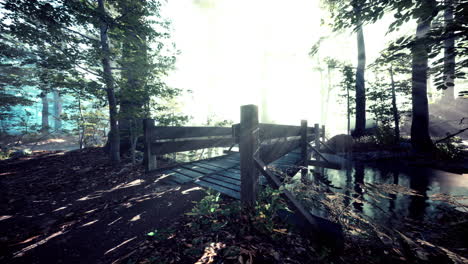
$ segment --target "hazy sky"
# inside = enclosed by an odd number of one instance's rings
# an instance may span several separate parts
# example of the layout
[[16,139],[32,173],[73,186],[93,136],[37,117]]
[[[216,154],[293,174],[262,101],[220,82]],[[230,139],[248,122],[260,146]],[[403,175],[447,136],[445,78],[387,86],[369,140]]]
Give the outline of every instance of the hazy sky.
[[[202,124],[210,113],[221,119],[229,119],[239,122],[239,105],[252,103],[260,106],[262,93],[267,93],[268,113],[271,119],[278,123],[299,124],[301,119],[308,119],[310,125],[320,120],[320,74],[314,71],[315,61],[308,54],[312,45],[322,36],[332,35],[328,28],[320,25],[321,18],[328,14],[319,8],[319,0],[292,0],[286,1],[262,0],[171,0],[163,7],[164,15],[172,19],[173,39],[181,53],[176,64],[177,70],[169,75],[168,84],[175,87],[193,90],[192,94],[183,98],[183,108],[186,113],[194,117],[193,123]],[[321,59],[328,56],[355,64],[357,59],[356,44],[356,35],[348,32],[331,38],[323,42],[320,52]],[[385,37],[388,21],[384,21],[376,25],[365,26],[364,30],[368,63],[372,62],[383,48],[389,37]],[[329,107],[328,126],[337,132],[345,132],[345,106],[338,103],[337,98],[332,96]],[[331,81],[338,83],[339,79]]]

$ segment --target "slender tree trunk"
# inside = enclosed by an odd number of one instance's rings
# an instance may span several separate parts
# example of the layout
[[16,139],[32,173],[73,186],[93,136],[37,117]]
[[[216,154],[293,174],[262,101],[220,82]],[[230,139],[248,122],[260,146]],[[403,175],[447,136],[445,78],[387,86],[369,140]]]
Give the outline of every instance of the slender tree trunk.
[[62,103],[60,95],[58,91],[56,90],[53,91],[54,105],[54,129],[56,133],[61,133],[62,123],[61,117],[62,113]]
[[358,62],[356,72],[356,118],[354,136],[358,137],[364,135],[366,124],[366,106],[365,83],[365,70],[366,60],[365,45],[362,26],[361,24],[358,25],[357,34]]
[[349,87],[347,87],[347,134],[350,135],[350,100]]
[[429,131],[429,114],[427,92],[428,55],[428,48],[425,39],[424,39],[430,28],[431,22],[429,19],[423,21],[419,20],[417,27],[415,44],[412,50],[412,113],[411,136],[411,141],[413,148],[417,151],[426,152],[433,149],[433,144],[430,138]]
[[400,138],[399,119],[399,115],[396,100],[396,95],[394,78],[393,73],[393,69],[391,66],[389,70],[391,80],[392,98],[392,113],[393,113],[395,129],[394,128],[395,136],[395,142],[398,143]]
[[98,0],[98,11],[100,15],[101,22],[100,27],[100,41],[102,52],[102,63],[107,96],[109,105],[110,128],[109,137],[109,150],[110,158],[113,163],[120,163],[120,138],[118,125],[117,120],[117,105],[115,96],[114,85],[114,81],[112,76],[112,72],[110,62],[110,49],[109,47],[107,30],[109,29],[108,25],[106,12],[104,4],[104,0]]
[[443,93],[443,98],[442,103],[452,103],[455,97],[454,91],[455,69],[455,40],[453,30],[451,30],[452,25],[454,17],[453,0],[445,0],[446,10],[445,8],[444,15],[445,29],[448,33],[447,37],[444,41],[444,81],[446,88]]
[[46,92],[42,92],[41,96],[42,106],[42,120],[41,131],[44,135],[45,134],[49,132],[49,104],[47,94]]

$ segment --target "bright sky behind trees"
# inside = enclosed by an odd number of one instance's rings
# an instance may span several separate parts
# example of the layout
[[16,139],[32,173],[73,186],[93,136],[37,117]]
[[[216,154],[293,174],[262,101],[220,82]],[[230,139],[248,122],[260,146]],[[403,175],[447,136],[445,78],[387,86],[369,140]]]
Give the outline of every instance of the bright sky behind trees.
[[[312,46],[320,37],[329,36],[323,43],[319,54],[320,58],[330,57],[356,65],[356,35],[348,32],[339,35],[333,34],[328,26],[321,24],[321,19],[327,19],[329,12],[321,9],[319,1],[303,0],[282,1],[252,0],[182,0],[169,2],[162,9],[165,17],[172,18],[173,39],[181,53],[176,64],[176,71],[172,72],[168,78],[168,84],[175,87],[193,90],[192,94],[184,98],[181,108],[194,118],[194,123],[203,123],[208,115],[216,114],[217,118],[239,120],[239,105],[252,103],[261,106],[262,95],[266,94],[269,119],[279,123],[299,124],[300,119],[308,119],[310,124],[318,122],[320,117],[320,73],[316,71],[317,59],[312,59],[308,54]],[[365,25],[364,31],[368,64],[373,61],[391,37],[385,35],[390,20],[385,18],[374,25]],[[328,125],[333,124],[336,132],[343,132],[345,128],[344,102],[339,106],[338,98],[332,95],[328,109]],[[341,78],[337,70],[331,84],[338,85]],[[326,70],[323,76],[323,85],[327,85]],[[407,32],[412,32],[413,28],[408,28]]]

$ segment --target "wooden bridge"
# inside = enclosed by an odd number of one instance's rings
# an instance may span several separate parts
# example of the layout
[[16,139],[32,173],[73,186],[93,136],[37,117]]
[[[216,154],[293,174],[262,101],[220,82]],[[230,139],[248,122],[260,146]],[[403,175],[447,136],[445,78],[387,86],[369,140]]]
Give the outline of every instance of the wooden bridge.
[[[241,107],[240,123],[229,127],[160,127],[155,125],[153,120],[148,119],[144,121],[144,136],[145,140],[144,163],[147,173],[159,173],[162,178],[170,182],[182,184],[191,182],[201,186],[211,188],[231,197],[241,200],[242,205],[252,209],[255,204],[259,184],[263,182],[268,184],[274,188],[279,188],[281,184],[281,172],[292,175],[302,168],[306,169],[308,165],[321,166],[335,168],[336,165],[329,163],[318,151],[320,144],[320,136],[324,142],[325,129],[324,125],[320,130],[318,123],[313,127],[307,127],[307,120],[302,120],[300,126],[264,124],[258,122],[258,110],[256,105],[246,105]],[[299,218],[323,240],[332,239],[332,244],[337,245],[342,243],[342,234],[340,226],[327,220],[310,214],[294,197],[289,191],[283,190],[282,195]],[[226,154],[218,157],[181,164],[167,168],[158,168],[156,156],[171,153],[201,149],[214,147],[230,147]],[[236,144],[239,149],[238,153],[231,151]],[[315,152],[316,160],[310,160],[312,152]],[[309,143],[313,141],[315,146]]]
[[[261,161],[277,171],[290,174],[296,173],[301,166],[307,166],[310,158],[312,147],[308,146],[311,141],[318,142],[320,135],[324,135],[324,127],[320,130],[317,125],[313,128],[307,126],[307,121],[301,121],[301,126],[258,124],[257,110],[255,106],[243,106],[241,116],[241,123],[228,127],[162,127],[154,126],[154,120],[145,120],[145,164],[147,172],[158,172],[166,181],[181,184],[190,182],[213,189],[231,197],[239,199],[243,196],[250,197],[257,192],[253,185],[257,185],[259,172],[254,163],[254,150]],[[180,164],[169,168],[158,169],[156,156],[177,152],[194,150],[213,147],[229,147],[229,151],[225,151],[225,155],[213,158]],[[239,146],[239,152],[230,151],[235,146]],[[245,187],[243,193],[241,187]]]

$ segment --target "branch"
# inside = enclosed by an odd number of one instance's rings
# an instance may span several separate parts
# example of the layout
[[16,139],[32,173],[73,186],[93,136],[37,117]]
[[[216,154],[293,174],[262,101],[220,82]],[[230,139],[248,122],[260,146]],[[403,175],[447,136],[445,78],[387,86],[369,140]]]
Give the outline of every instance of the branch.
[[467,130],[468,130],[468,126],[467,128],[462,129],[457,132],[453,134],[451,134],[442,139],[439,140],[434,143],[437,144],[441,142],[456,136],[457,135],[462,133]]

